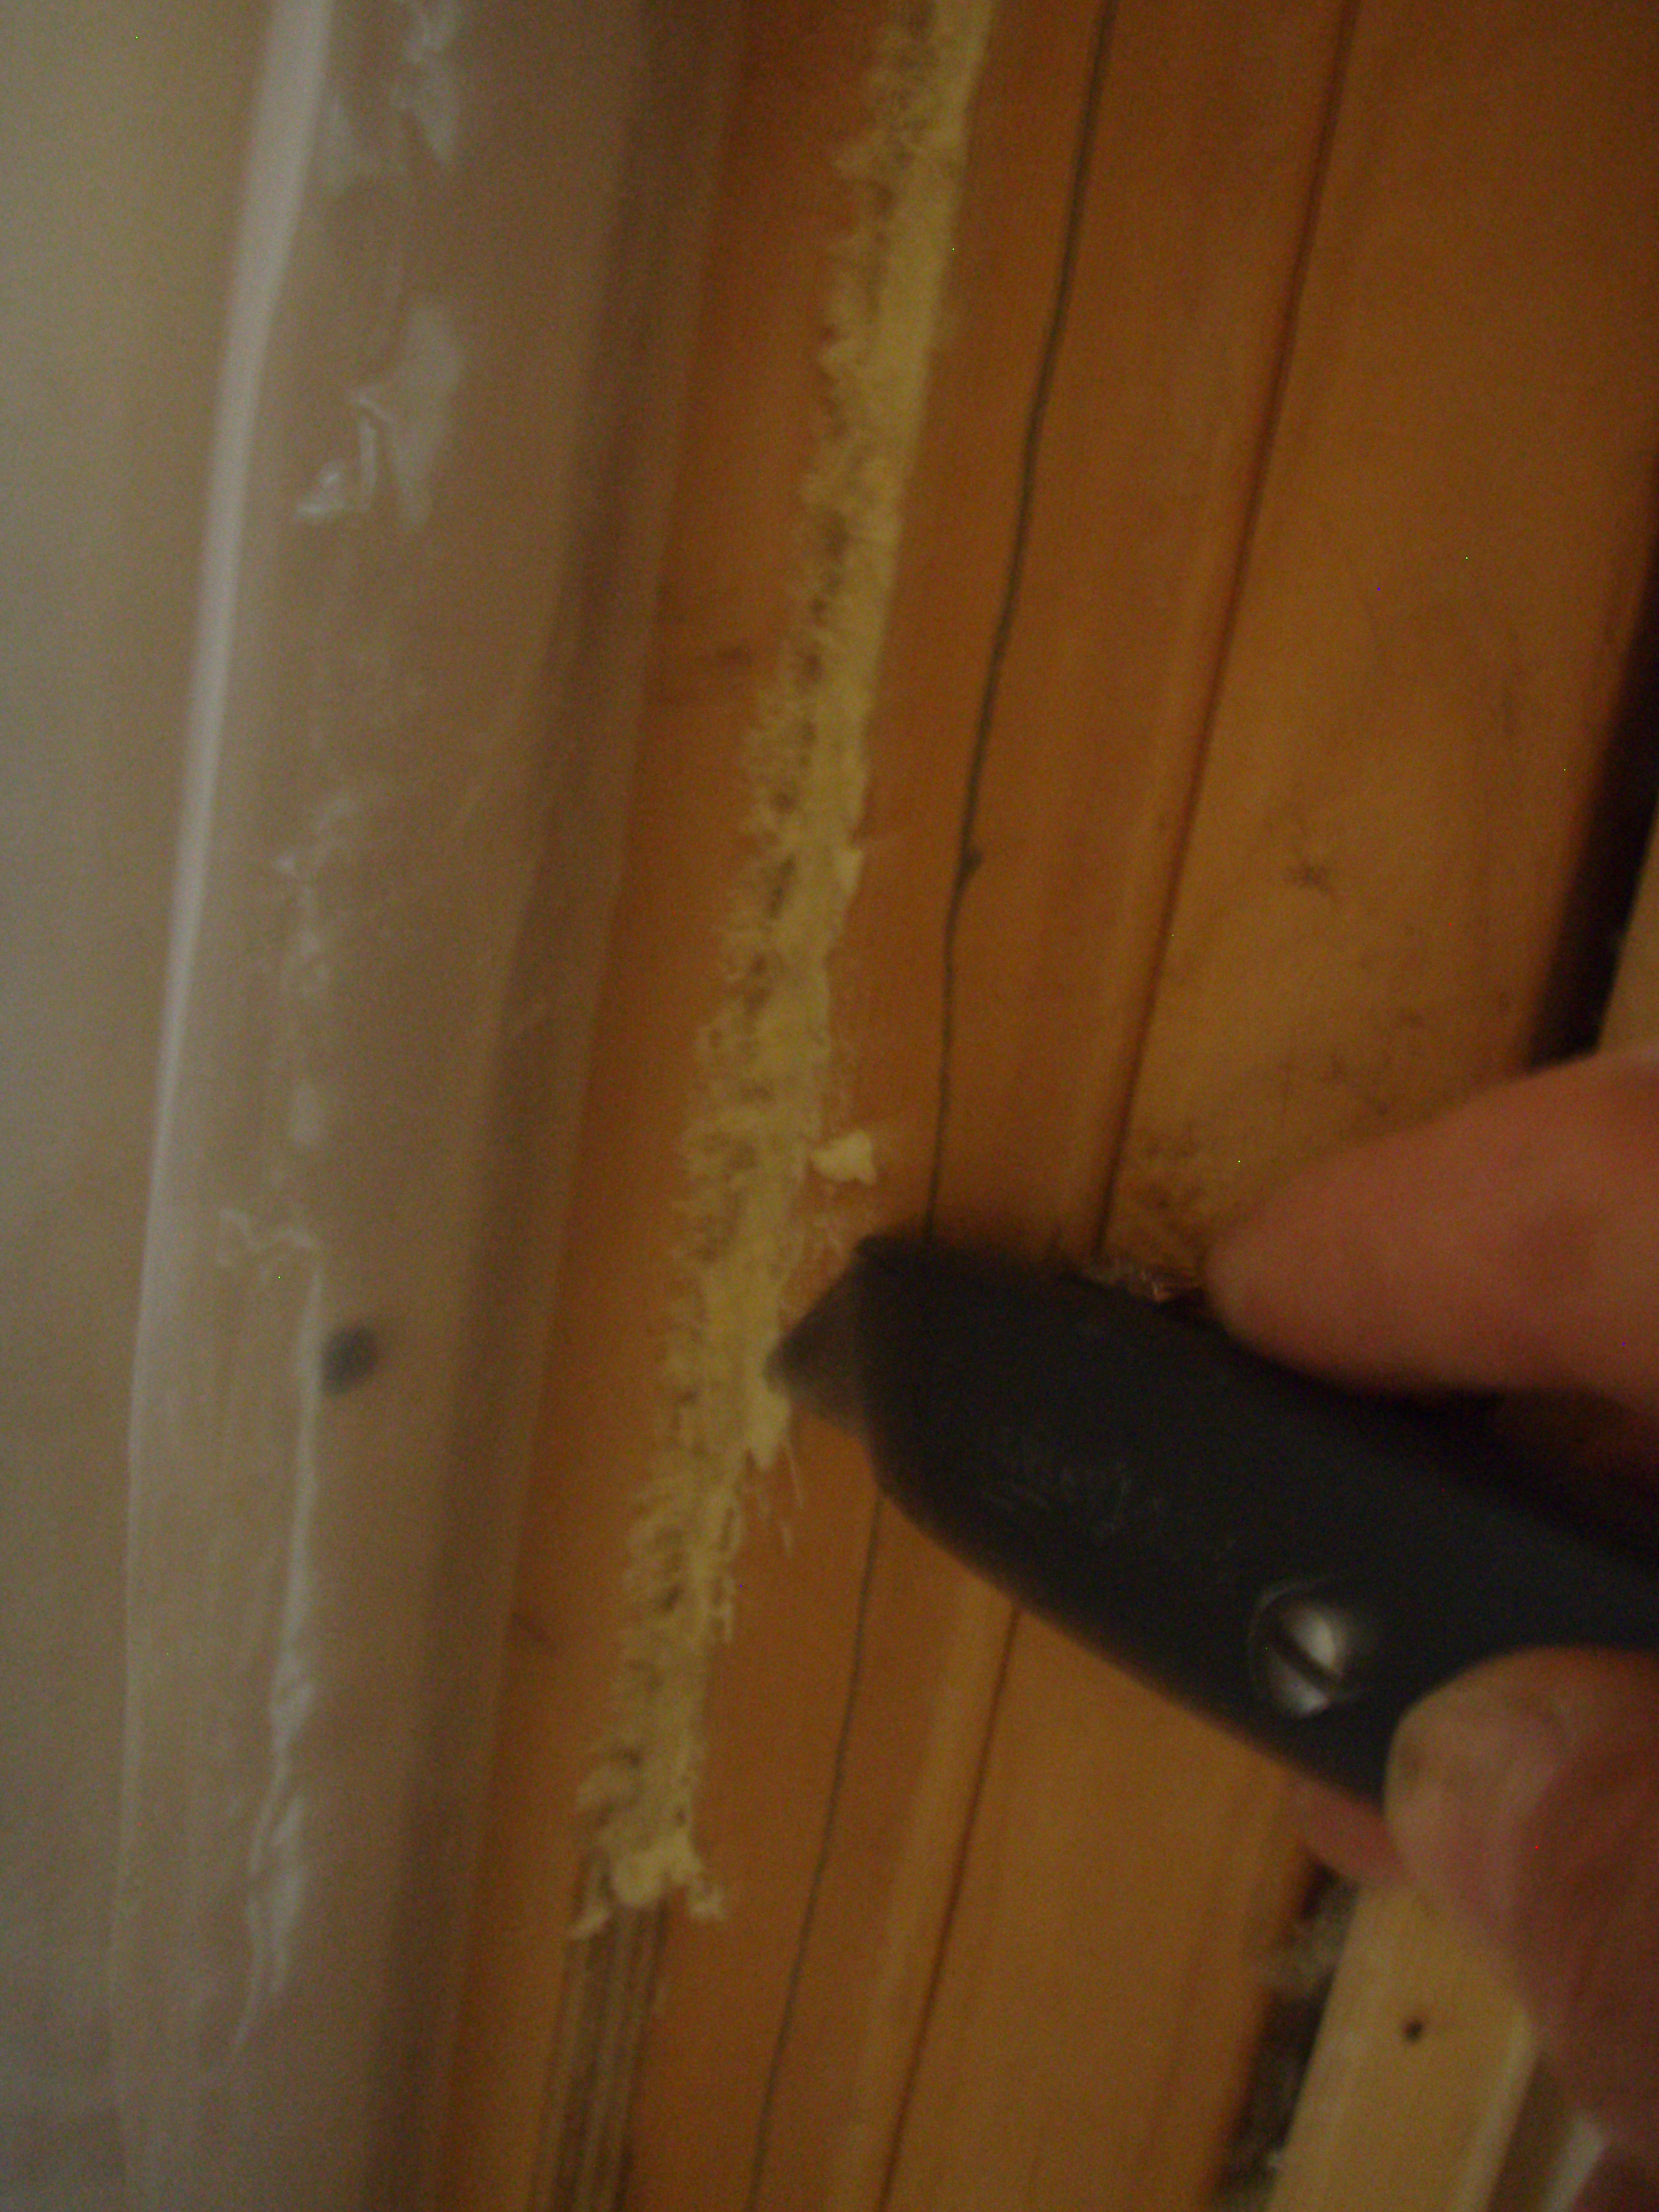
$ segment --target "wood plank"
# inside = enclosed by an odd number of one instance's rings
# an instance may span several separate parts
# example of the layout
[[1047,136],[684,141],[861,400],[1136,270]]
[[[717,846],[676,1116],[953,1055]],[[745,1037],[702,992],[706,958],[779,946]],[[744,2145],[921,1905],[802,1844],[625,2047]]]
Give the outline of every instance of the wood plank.
[[950,1220],[1018,1244],[1049,1240],[1075,1256],[1091,1249],[1121,1128],[1210,716],[1283,355],[1345,15],[1325,0],[1280,0],[1264,9],[1122,4],[1115,10],[1064,331],[1035,465],[1030,530],[1012,584],[1013,621],[991,684],[968,827],[974,872],[954,930],[951,1081],[941,1144],[940,1187]]
[[[1107,1231],[1111,1243],[1177,1268],[1194,1265],[1216,1226],[1304,1158],[1467,1090],[1528,1058],[1556,957],[1650,539],[1649,488],[1659,391],[1640,336],[1655,307],[1655,197],[1642,149],[1652,128],[1653,20],[1615,10],[1571,50],[1536,9],[1498,3],[1458,15],[1386,0],[1362,8],[1273,448]],[[1151,1717],[1116,1734],[1108,1699],[1056,1748],[1049,1721],[1076,1662],[1024,1621],[1017,1631],[991,1760],[904,2139],[896,2203],[1073,2203],[1085,2164],[1060,2145],[1112,2111],[1111,2078],[1135,2079],[1140,2018],[1103,2018],[1097,1962],[1104,1929],[1145,1951],[1160,1919],[1191,1907],[1182,1876],[1127,1892],[1111,1851],[1078,1850],[1069,1880],[1042,1879],[1042,1839],[1011,1859],[1008,1805],[1048,1827],[1100,1798],[1102,1771],[1128,1772]],[[1439,2202],[1455,2146],[1493,2140],[1492,2112],[1514,2087],[1515,2017],[1491,2000],[1469,2032],[1463,2085],[1401,2154],[1425,2202]],[[1200,1833],[1227,1816],[1235,1755],[1199,1739],[1112,1814],[1141,1824],[1185,1806]],[[1114,2203],[1196,2202],[1200,2177],[1170,2159],[1148,2174],[1145,2136],[1115,2142]],[[1013,2060],[1000,2032],[1035,1986],[1044,1992],[1042,2040]],[[1192,1942],[1194,1990],[1244,1963]],[[1320,2202],[1347,2205],[1363,2156]],[[1590,159],[1589,117],[1618,114]],[[1202,2038],[1204,2003],[1188,1999],[1188,2034]]]
[[[983,91],[961,238],[951,346],[940,362],[888,647],[887,700],[875,728],[866,881],[843,961],[846,1029],[856,1052],[848,1110],[877,1133],[882,1216],[914,1218],[924,1208],[935,1134],[940,939],[951,911],[964,787],[987,728],[972,872],[954,953],[949,1140],[939,1167],[938,1219],[1085,1249],[1101,1206],[1110,1122],[1132,1066],[1256,474],[1334,55],[1337,10],[1134,7],[1117,10],[1021,538],[1019,462],[1053,292],[1031,277],[1053,263],[1065,206],[1031,202],[1035,149],[1067,143],[1054,124],[1061,10],[1006,10]],[[1003,1661],[1008,1611],[886,1516],[864,1555],[870,1493],[850,1462],[803,1438],[793,1555],[757,1546],[745,1561],[738,1635],[721,1671],[704,1817],[716,1863],[736,1869],[729,1923],[672,1927],[665,1966],[667,2007],[647,2048],[633,2168],[641,2203],[877,2203],[883,2197]],[[848,1728],[833,1806],[791,1790],[798,1707],[813,1729],[823,1681],[848,1685]],[[856,1528],[870,1578],[853,1648],[818,1640],[836,1520]],[[792,1975],[764,2080],[750,2070],[753,2008],[783,1960]],[[793,1896],[772,1883],[805,1834],[822,1855]],[[1066,28],[1075,84],[1095,26],[1080,9]]]
[[1036,1623],[1022,1620],[976,1814],[970,1850],[890,2198],[895,2212],[939,2205],[974,2212],[1012,2205],[1184,2208],[1202,2202],[1213,2185],[1243,2091],[1263,2012],[1263,1962],[1280,1939],[1302,1885],[1300,1860],[1287,1827],[1279,1778],[1242,1746],[1218,1743],[1206,1725]]
[[1182,886],[1113,1216],[1116,1233],[1176,1264],[1191,1261],[1212,1229],[1302,1161],[1381,1125],[1420,1115],[1527,1060],[1598,775],[1595,743],[1613,708],[1649,554],[1659,383],[1648,337],[1659,302],[1659,220],[1648,155],[1659,92],[1659,20],[1645,7],[1616,6],[1570,28],[1523,0],[1487,0],[1449,24],[1430,0],[1368,0],[1361,22],[1285,406]]
[[622,1630],[626,1534],[650,1452],[696,1033],[720,992],[721,927],[741,852],[747,793],[743,741],[786,624],[801,480],[811,452],[829,246],[848,221],[848,196],[832,155],[854,132],[880,9],[873,0],[817,20],[755,10],[740,59],[713,228],[721,242],[706,281],[634,793],[629,845],[601,1006],[550,1352],[537,1480],[530,1497],[451,2100],[442,2202],[452,2208],[521,2206],[530,2200],[544,2126],[584,1837],[575,1798],[605,1736]]
[[[849,1056],[842,1103],[877,1143],[872,1218],[918,1218],[1080,1253],[1100,1221],[1150,1001],[1158,999],[1111,1231],[1151,1255],[1190,1260],[1219,1218],[1309,1151],[1449,1095],[1524,1053],[1595,775],[1595,706],[1613,676],[1644,544],[1632,489],[1652,449],[1651,379],[1619,368],[1642,286],[1634,190],[1604,219],[1578,131],[1559,142],[1579,197],[1519,171],[1551,92],[1553,30],[1516,2],[1449,26],[1367,1],[1313,266],[1297,270],[1346,14],[1332,5],[1010,4],[1000,15],[972,145],[951,322],[911,506],[874,744],[864,887],[836,978]],[[726,1917],[668,1919],[629,2135],[629,2202],[642,2206],[1077,2203],[1109,2185],[1125,2209],[1197,2202],[1237,2098],[1259,2003],[1256,1962],[1299,1879],[1270,1771],[1045,1636],[879,1514],[856,1455],[814,1435],[750,1542],[716,1692],[702,1821]],[[720,915],[739,858],[742,732],[784,624],[794,504],[809,453],[824,250],[845,216],[830,154],[854,132],[875,10],[755,14],[732,144],[623,904],[603,1021],[514,1663],[462,2073],[451,2203],[524,2203],[550,2066],[579,1841],[570,1801],[605,1722],[629,1499],[647,1455],[695,1033],[718,993]],[[1628,9],[1578,47],[1574,97],[1617,91],[1609,43],[1642,29]],[[1266,491],[1259,467],[1297,295],[1297,344]],[[1206,742],[1210,751],[1168,962],[1163,938]],[[1547,240],[1543,263],[1489,244],[1511,222]]]
[[1410,1893],[1393,1891],[1362,1899],[1302,2099],[1285,2176],[1271,2199],[1274,2212],[1484,2212],[1502,2166],[1534,2063],[1533,2039],[1513,2001],[1495,1978]]
[[[674,1921],[663,1977],[670,2002],[648,2048],[635,2122],[633,2183],[643,2204],[738,2203],[793,2195],[856,2203],[882,2185],[894,2082],[902,2079],[965,1799],[971,1789],[1006,1629],[1006,1607],[957,1576],[910,1534],[884,1522],[872,1553],[872,1492],[859,1455],[822,1435],[799,1440],[788,1549],[763,1535],[744,1559],[737,1632],[717,1681],[703,1814],[709,1855],[732,1891],[732,1911],[719,1923]],[[873,734],[864,882],[838,975],[846,1031],[860,1039],[846,1112],[877,1135],[881,1212],[915,1217],[926,1204],[939,1074],[940,935],[951,885],[985,662],[995,633],[1021,495],[1021,445],[1051,312],[1095,27],[1092,0],[1074,7],[1009,10],[1000,22],[976,114],[946,347],[912,495],[905,568],[890,628],[881,729]],[[844,1900],[820,1837],[833,1792],[849,1676],[856,1662],[894,1692],[874,1735],[847,1753],[855,1791],[844,1831],[885,1869],[890,1893]],[[815,1888],[830,1903],[836,1940],[807,1965],[799,1948]],[[882,734],[896,716],[912,738],[900,745]],[[803,2021],[807,2063],[793,2063]]]
[[[1352,123],[1338,146],[1304,336],[1327,373],[1295,377],[1218,735],[1217,760],[1197,831],[1137,1113],[1137,1167],[1122,1187],[1122,1217],[1168,1256],[1295,1162],[1387,1120],[1407,1119],[1527,1057],[1594,781],[1584,773],[1613,702],[1652,538],[1649,485],[1659,400],[1645,337],[1656,304],[1659,210],[1646,158],[1659,92],[1659,52],[1650,14],[1614,9],[1570,51],[1535,9],[1488,7],[1455,39],[1420,9],[1368,9],[1355,50]],[[1345,1959],[1326,2039],[1276,2206],[1482,2203],[1517,2094],[1518,2026],[1485,1967],[1434,1937],[1409,1899],[1370,1909]],[[1425,1981],[1458,2023],[1451,2049],[1433,2069],[1387,2016],[1359,2030],[1365,1995]],[[1248,1152],[1209,1139],[1249,1094],[1273,1100],[1275,1125]],[[1246,852],[1255,890],[1230,897]],[[1425,832],[1448,816],[1460,826],[1449,840]],[[1288,671],[1274,633],[1299,645]],[[1338,587],[1309,590],[1322,568]],[[1365,298],[1393,303],[1365,320]]]

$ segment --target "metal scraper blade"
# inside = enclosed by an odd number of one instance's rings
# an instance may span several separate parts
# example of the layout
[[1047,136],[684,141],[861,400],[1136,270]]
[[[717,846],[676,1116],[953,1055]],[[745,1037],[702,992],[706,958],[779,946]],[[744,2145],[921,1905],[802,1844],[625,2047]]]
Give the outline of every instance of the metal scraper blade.
[[805,1409],[857,1435],[865,1430],[862,1352],[860,1264],[857,1258],[785,1334],[766,1362],[769,1378]]

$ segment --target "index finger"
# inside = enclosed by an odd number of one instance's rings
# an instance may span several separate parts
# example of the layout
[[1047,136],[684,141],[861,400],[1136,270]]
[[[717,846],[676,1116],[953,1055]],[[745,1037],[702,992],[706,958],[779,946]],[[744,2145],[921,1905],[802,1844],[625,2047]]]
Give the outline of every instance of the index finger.
[[1574,1061],[1494,1089],[1424,1125],[1354,1147],[1299,1175],[1218,1243],[1206,1270],[1212,1301],[1231,1332],[1286,1362],[1361,1388],[1593,1390],[1649,1420],[1659,1420],[1659,1057],[1646,1050]]

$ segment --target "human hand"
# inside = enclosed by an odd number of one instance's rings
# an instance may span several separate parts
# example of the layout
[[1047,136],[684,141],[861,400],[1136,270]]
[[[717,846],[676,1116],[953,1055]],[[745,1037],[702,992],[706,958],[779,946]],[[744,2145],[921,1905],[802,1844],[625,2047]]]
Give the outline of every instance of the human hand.
[[[1363,1389],[1591,1392],[1620,1410],[1659,1480],[1659,1055],[1626,1054],[1576,1062],[1492,1091],[1431,1123],[1345,1152],[1297,1178],[1218,1244],[1207,1270],[1212,1302],[1233,1334],[1290,1364]],[[1531,2013],[1563,2087],[1606,2129],[1612,2149],[1580,2201],[1580,2212],[1659,2212],[1659,1657],[1548,1651],[1489,1662],[1422,1702],[1396,1731],[1384,1816],[1323,1790],[1306,1794],[1304,1826],[1314,1849],[1351,1874],[1406,1877],[1494,1949]]]

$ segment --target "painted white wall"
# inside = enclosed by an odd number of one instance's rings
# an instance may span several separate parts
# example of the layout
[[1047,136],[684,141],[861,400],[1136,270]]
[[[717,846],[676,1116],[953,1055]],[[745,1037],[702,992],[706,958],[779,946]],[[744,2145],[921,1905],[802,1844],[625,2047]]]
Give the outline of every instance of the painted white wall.
[[125,1437],[201,530],[223,296],[263,10],[255,4],[122,8],[68,0],[0,10],[0,2203],[65,2211],[123,2202],[110,2065],[106,1975],[122,1729],[121,1599],[126,1486]]
[[0,361],[0,805],[6,832],[0,948],[0,2202],[8,2207],[335,2208],[418,2204],[439,2114],[465,1884],[505,1613],[539,1346],[625,814],[631,740],[726,42],[721,0],[663,12],[646,0],[291,0],[202,11],[180,0],[73,1],[0,21],[5,335]]

